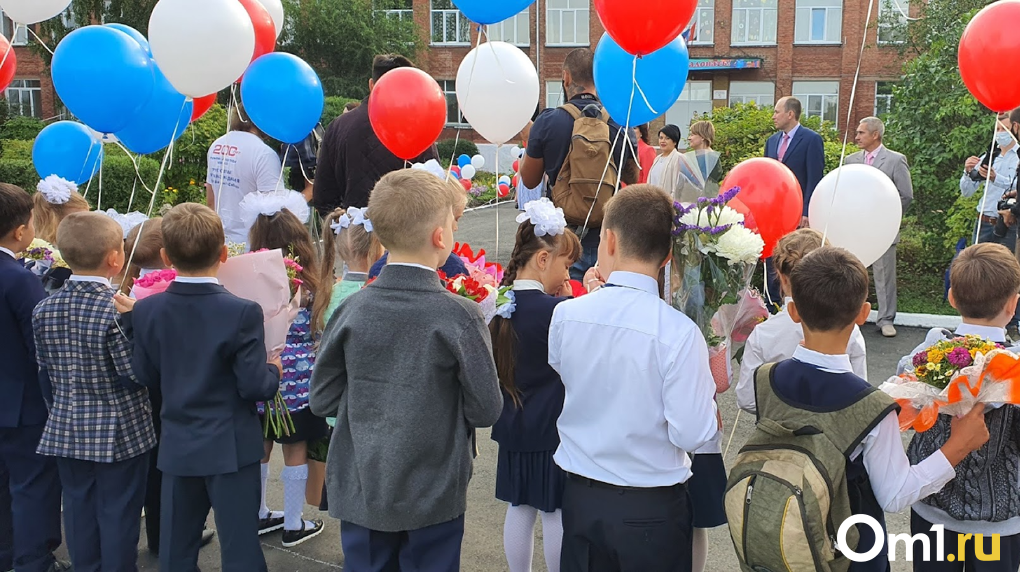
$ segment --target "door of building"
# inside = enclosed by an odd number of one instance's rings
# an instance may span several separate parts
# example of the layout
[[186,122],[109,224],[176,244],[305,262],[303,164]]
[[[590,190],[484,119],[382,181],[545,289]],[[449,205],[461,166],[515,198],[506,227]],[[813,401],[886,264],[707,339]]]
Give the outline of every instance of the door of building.
[[679,99],[665,114],[666,124],[674,124],[680,127],[683,140],[680,145],[681,149],[686,147],[686,139],[689,133],[689,127],[694,117],[712,111],[712,81],[688,81]]

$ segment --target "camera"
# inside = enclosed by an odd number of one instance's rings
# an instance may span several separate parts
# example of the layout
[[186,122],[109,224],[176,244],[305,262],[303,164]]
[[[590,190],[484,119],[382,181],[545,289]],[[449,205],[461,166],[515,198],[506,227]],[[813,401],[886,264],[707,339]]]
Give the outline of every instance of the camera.
[[1013,209],[1017,202],[1016,197],[1011,197],[1009,198],[1005,198],[998,201],[997,206],[997,211],[1008,211]]
[[979,182],[985,180],[985,176],[982,176],[980,172],[980,168],[989,166],[994,159],[998,157],[1000,153],[1000,148],[996,145],[991,155],[986,154],[982,157],[981,162],[970,171],[967,175],[974,181]]

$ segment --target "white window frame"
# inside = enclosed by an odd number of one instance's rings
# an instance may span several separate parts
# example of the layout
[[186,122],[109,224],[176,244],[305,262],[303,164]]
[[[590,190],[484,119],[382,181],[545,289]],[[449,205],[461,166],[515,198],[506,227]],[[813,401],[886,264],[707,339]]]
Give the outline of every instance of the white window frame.
[[[841,44],[842,28],[843,4],[842,0],[836,0],[839,5],[832,5],[834,0],[796,0],[795,32],[795,44],[809,44],[814,45],[823,44],[836,45]],[[814,19],[820,10],[823,21],[823,39],[815,39],[811,37],[814,27]],[[830,23],[834,17],[837,25],[833,38],[830,34]]]
[[[42,118],[42,92],[41,83],[40,79],[23,78],[21,79],[14,79],[4,92],[6,103],[10,106],[12,113],[22,116]],[[18,105],[12,103],[11,96],[12,92],[18,92]],[[25,96],[28,95],[28,113],[25,113]],[[27,85],[31,82],[37,85]],[[37,113],[32,112],[37,109]]]
[[[430,45],[451,46],[470,45],[471,37],[471,23],[463,13],[449,0],[430,0]],[[442,14],[443,29],[440,33],[440,41],[436,39],[437,31],[435,25],[436,14]],[[454,16],[454,27],[452,31],[447,29],[448,16]],[[437,3],[449,7],[436,8]],[[463,33],[467,36],[462,37]]]
[[[734,0],[733,4],[731,45],[756,46],[771,46],[777,44],[778,17],[778,0],[760,0],[761,5],[753,7],[738,7],[739,0]],[[759,39],[755,40],[749,40],[748,29],[744,30],[743,38],[740,37],[740,29],[737,23],[739,14],[743,14],[743,21],[748,23],[750,15],[758,11],[759,23],[758,33]],[[771,37],[769,37],[766,21],[770,15],[774,25],[771,30]]]
[[[840,104],[839,97],[839,81],[793,81],[792,95],[802,103],[802,115],[806,117],[819,117],[824,121],[830,122],[838,127],[839,109]],[[811,102],[813,98],[820,98],[820,113],[811,113]],[[826,113],[827,103],[835,102],[835,109],[830,118]],[[835,85],[835,92],[830,94],[831,90],[823,91],[823,86],[831,86]]]
[[525,47],[530,46],[530,8],[526,8],[525,10],[501,22],[487,26],[487,35],[489,41],[504,41],[516,46]]
[[[690,24],[687,29],[691,32],[688,37],[691,38],[687,45],[696,46],[709,46],[714,45],[714,6],[715,0],[698,0],[697,8]],[[708,25],[704,34],[699,33],[706,22]]]
[[[554,47],[585,46],[590,46],[590,5],[589,0],[547,0],[546,11],[546,46]],[[563,35],[563,22],[572,17],[574,24],[574,35],[571,41],[566,40]],[[552,41],[554,26],[559,30],[559,42]],[[558,4],[565,3],[566,7],[553,6],[554,2]],[[580,31],[583,30],[583,37]]]
[[[909,15],[909,0],[879,0],[878,7],[878,21],[877,40],[880,45],[896,45],[905,43],[905,38],[895,39],[883,39],[883,34],[889,34],[905,30],[905,26],[908,21],[907,15]],[[894,24],[887,21],[890,11],[897,20]]]
[[[456,79],[450,79],[448,80],[437,80],[445,95],[447,102],[447,127],[464,128],[470,128],[470,126],[460,109],[456,91]],[[457,117],[451,117],[449,112],[451,104],[457,113]]]
[[770,107],[775,105],[775,83],[766,81],[731,81],[729,87],[729,96],[728,105],[732,106],[739,103],[754,103],[761,107]]
[[876,82],[874,112],[874,116],[879,117],[884,113],[879,110],[879,102],[880,100],[885,102],[886,113],[891,112],[893,108],[894,99],[892,93],[882,94],[879,93],[879,88],[884,85],[888,85],[890,88],[896,83],[892,81],[881,81]]
[[565,96],[562,85],[562,80],[547,80],[545,83],[546,90],[545,105],[546,108],[554,108],[562,106],[565,102]]
[[[28,45],[29,40],[27,27],[23,25],[18,25],[11,20],[1,9],[0,12],[0,20],[2,20],[2,33],[4,37],[10,39],[11,45],[16,47]],[[17,33],[15,36],[13,27],[17,25]]]

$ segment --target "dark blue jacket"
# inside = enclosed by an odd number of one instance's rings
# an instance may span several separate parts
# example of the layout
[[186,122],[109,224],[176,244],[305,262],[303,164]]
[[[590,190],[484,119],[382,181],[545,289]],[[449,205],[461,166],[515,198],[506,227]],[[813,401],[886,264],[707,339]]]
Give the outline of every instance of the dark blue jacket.
[[267,364],[262,310],[258,304],[234,296],[218,285],[173,282],[165,292],[139,301],[133,311],[134,339],[133,370],[140,383],[161,394],[161,430],[157,468],[169,475],[191,477],[226,474],[260,461],[263,456],[263,434],[255,403],[273,398],[278,390],[280,377],[277,367]]
[[[810,200],[814,190],[824,175],[825,161],[823,140],[819,134],[801,125],[797,130],[789,144],[782,161],[795,175],[801,187],[803,198],[803,216],[807,216]],[[765,156],[769,158],[778,159],[778,152],[782,138],[782,132],[778,132],[768,139],[765,149]]]
[[43,424],[47,421],[47,410],[39,383],[38,372],[32,326],[32,313],[35,307],[46,295],[41,280],[8,254],[0,252],[0,341],[0,392],[0,429]]

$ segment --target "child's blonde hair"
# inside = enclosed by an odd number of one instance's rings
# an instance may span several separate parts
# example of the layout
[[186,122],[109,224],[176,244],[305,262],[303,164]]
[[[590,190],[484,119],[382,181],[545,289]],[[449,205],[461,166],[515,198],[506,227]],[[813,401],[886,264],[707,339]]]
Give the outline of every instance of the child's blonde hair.
[[119,251],[123,248],[122,229],[118,223],[103,213],[85,211],[71,213],[60,223],[56,245],[63,258],[74,272],[98,270],[110,252]]
[[49,202],[43,193],[39,192],[35,193],[33,198],[34,206],[33,210],[36,233],[37,237],[50,243],[55,243],[57,238],[57,230],[62,220],[69,215],[76,212],[90,211],[90,205],[77,191],[70,193],[70,198],[66,203],[58,204]]
[[[335,283],[335,268],[338,262],[347,263],[367,260],[369,267],[383,256],[383,248],[374,232],[367,231],[365,225],[352,223],[345,227],[338,227],[341,218],[347,218],[349,223],[351,218],[346,209],[338,208],[331,212],[323,221],[323,258],[319,278],[319,290],[313,305],[313,323],[318,331],[324,330],[325,311],[329,305]],[[332,229],[337,225],[337,231]]]
[[[823,246],[823,235],[819,231],[808,228],[804,228],[793,231],[781,238],[774,249],[772,257],[775,269],[779,274],[788,277],[792,274],[798,263],[809,253]],[[826,246],[829,241],[825,241]]]

